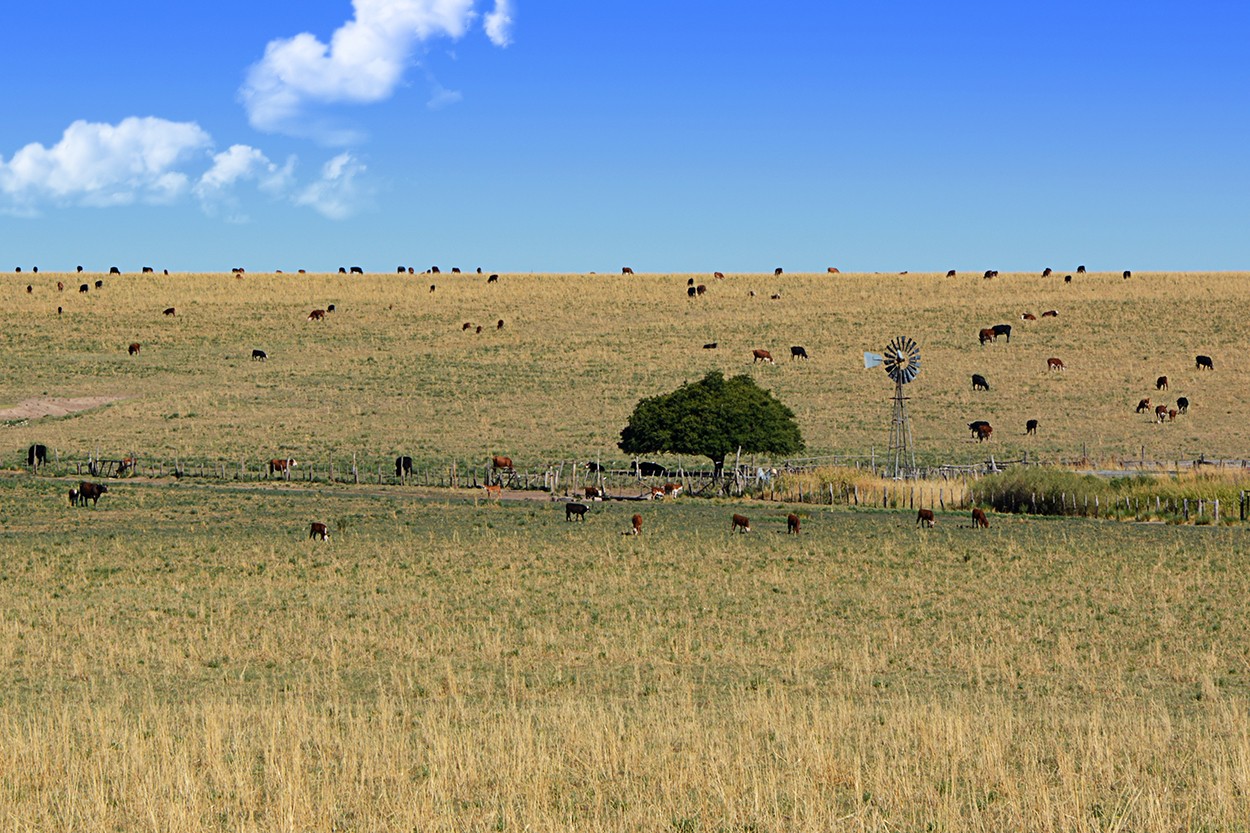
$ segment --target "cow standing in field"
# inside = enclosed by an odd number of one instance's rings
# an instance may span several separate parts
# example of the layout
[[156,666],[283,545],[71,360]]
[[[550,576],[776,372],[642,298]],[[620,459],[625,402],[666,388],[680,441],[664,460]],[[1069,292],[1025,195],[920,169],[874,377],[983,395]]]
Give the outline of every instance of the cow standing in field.
[[349,270],[349,274],[359,275],[363,275],[364,271],[362,267],[356,266],[352,266]]
[[714,278],[719,280],[720,279],[724,279],[725,275],[721,272],[714,272],[713,275]]
[[993,428],[987,423],[978,425],[975,431],[978,442],[986,441],[991,439]]
[[1066,369],[1064,362],[1060,359],[1056,357],[1047,358],[1048,371],[1056,370],[1061,371]]
[[787,534],[792,534],[796,535],[800,534],[800,519],[798,515],[793,513],[787,514]]
[[622,275],[634,275],[634,270],[630,267],[622,267]]
[[94,508],[97,504],[100,497],[108,491],[108,485],[92,483],[85,481],[81,481],[78,487],[78,501],[80,505],[85,505],[87,500],[91,500]]
[[917,519],[917,526],[923,525],[927,528],[932,528],[936,523],[936,519],[932,510],[923,508],[918,510]]
[[755,349],[752,351],[753,355],[753,364],[762,361],[768,364],[775,364],[775,362],[769,351],[761,349]]
[[972,388],[974,391],[978,390],[989,391],[990,388],[986,379],[982,374],[972,374]]
[[1026,435],[1036,435],[1039,424],[1038,419],[1030,419],[1026,421]]
[[513,462],[510,457],[504,456],[492,456],[492,468],[495,470],[502,470],[513,471]]
[[310,526],[309,540],[316,539],[322,541],[327,541],[329,537],[329,530],[326,524],[319,522],[312,522]]
[[994,341],[998,334],[991,328],[984,328],[979,331],[978,337],[980,346],[982,346],[987,342]]
[[1008,343],[1010,344],[1012,327],[1008,324],[997,324],[992,328],[996,334],[1005,336]]
[[1168,390],[1168,376],[1159,376],[1156,381],[1156,390]]
[[1131,270],[1124,270],[1122,274],[1123,279],[1127,279],[1131,277],[1132,273],[1131,274]]
[[605,495],[604,490],[595,486],[586,486],[584,489],[584,497],[589,500],[596,501],[594,500],[602,501]]
[[176,307],[168,307],[163,310],[162,315],[169,317],[176,317]]
[[1168,410],[1167,405],[1161,404],[1155,407],[1155,418],[1156,422],[1161,423],[1165,420]]
[[47,464],[48,449],[44,444],[32,444],[28,449],[27,458],[28,464],[36,471],[42,466]]
[[774,271],[774,276],[777,277],[782,275],[784,270],[780,267],[776,267]]
[[267,353],[263,350],[257,349],[253,349],[251,356],[251,361],[267,361]]
[[1053,271],[1050,267],[1046,267],[1041,274],[1043,278],[1052,276]]
[[797,358],[808,359],[809,357],[803,346],[791,346],[790,350],[791,354],[791,361]]
[[663,477],[668,475],[668,471],[666,467],[657,463],[646,461],[640,463],[636,461],[631,461],[630,474],[636,474],[641,477]]
[[1187,413],[1190,403],[1187,397],[1178,397],[1177,404],[1179,413],[1183,414]]
[[78,506],[78,489],[75,487],[71,487],[68,491],[69,504],[72,506]]
[[977,438],[980,430],[984,426],[988,427],[990,423],[984,420],[978,420],[967,424],[973,438]]
[[1086,272],[1086,267],[1083,265],[1079,265],[1077,268],[1077,274],[1085,274]]
[[396,477],[402,481],[404,481],[412,475],[413,463],[411,456],[402,455],[396,457],[395,464]]
[[1196,370],[1213,370],[1213,361],[1211,357],[1204,355],[1198,355],[1196,358]]
[[133,356],[139,354],[141,351],[141,344],[136,342],[128,344],[128,355]]
[[988,529],[989,525],[987,517],[982,509],[975,507],[972,510],[973,528],[983,528]]
[[952,269],[946,273],[946,278],[953,278],[957,276],[956,270]]
[[579,520],[584,522],[586,513],[589,507],[581,503],[568,503],[566,506],[566,522],[574,519]]
[[641,535],[642,523],[642,516],[639,514],[634,514],[631,519],[631,530],[625,534],[637,535]]
[[840,269],[836,267],[827,267],[827,274],[840,274]]
[[306,320],[311,321],[323,321],[327,313],[325,309],[314,309],[309,314]]
[[500,500],[502,492],[502,485],[497,483],[498,484],[485,484],[483,487],[486,493],[486,498],[491,499]]
[[1139,402],[1134,413],[1140,413],[1150,410],[1151,402],[1150,398],[1142,398]]
[[112,265],[109,269],[109,275],[120,275],[121,273],[120,268]]
[[294,458],[279,459],[275,458],[268,461],[268,475],[272,476],[276,474],[285,477],[289,479],[293,468],[299,466]]
[[731,520],[731,533],[737,531],[737,532],[748,533],[751,531],[749,519],[745,516],[738,514],[733,514]]

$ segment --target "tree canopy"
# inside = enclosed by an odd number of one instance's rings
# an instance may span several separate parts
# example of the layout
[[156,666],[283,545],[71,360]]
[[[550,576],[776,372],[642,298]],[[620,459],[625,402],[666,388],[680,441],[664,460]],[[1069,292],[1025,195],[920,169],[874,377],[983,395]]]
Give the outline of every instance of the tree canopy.
[[792,454],[805,447],[793,411],[744,374],[727,379],[719,372],[713,371],[697,382],[685,384],[673,392],[644,399],[637,404],[621,434],[619,448],[629,454],[668,453],[706,456],[720,469],[725,458],[739,448],[748,453]]

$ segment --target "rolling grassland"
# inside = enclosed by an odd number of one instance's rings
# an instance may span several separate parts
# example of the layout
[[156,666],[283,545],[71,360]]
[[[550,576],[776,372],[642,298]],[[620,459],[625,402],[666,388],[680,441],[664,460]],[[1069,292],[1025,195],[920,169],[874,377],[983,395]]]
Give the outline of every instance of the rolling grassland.
[[[496,285],[477,275],[104,275],[105,287],[81,295],[78,275],[0,275],[8,317],[0,345],[7,372],[0,379],[0,408],[36,397],[122,396],[105,407],[57,419],[9,421],[2,453],[15,460],[32,441],[81,458],[98,447],[105,458],[132,452],[145,459],[204,458],[241,461],[350,455],[381,462],[401,452],[428,463],[481,462],[493,453],[509,454],[523,468],[576,457],[623,460],[614,443],[636,401],[715,371],[750,374],[795,411],[810,454],[864,454],[887,445],[891,387],[881,370],[863,370],[862,352],[881,350],[894,335],[910,335],[922,346],[923,372],[907,390],[919,457],[947,462],[1030,456],[1107,460],[1140,455],[1161,460],[1245,456],[1250,447],[1250,370],[1244,360],[1249,344],[1250,275],[1242,274],[1104,274],[1053,276],[831,275],[697,277],[709,288],[702,298],[687,299],[684,275],[503,275]],[[1194,407],[1171,424],[1158,425],[1132,409],[1143,396],[1171,404],[1186,395]],[[1012,323],[1012,340],[978,346],[977,331],[996,323]],[[996,426],[992,441],[976,446],[964,424],[982,418]],[[753,348],[771,349],[778,365],[751,364]],[[1195,354],[1213,356],[1215,371],[1195,371]],[[971,373],[987,376],[991,392],[971,391]],[[1059,317],[1021,322],[1020,313],[1050,310]],[[337,306],[324,321],[306,321],[309,310]],[[789,361],[789,346],[804,345],[811,360]],[[1049,357],[1062,358],[1066,371],[1047,372]],[[1029,418],[1040,420],[1038,436],[1023,435]],[[1170,391],[1154,392],[1158,375],[1170,377]],[[253,348],[267,351],[267,362],[250,361]],[[143,345],[139,356],[126,355],[131,341]]]
[[[9,830],[614,830],[733,831],[834,830],[1244,830],[1250,782],[1249,554],[1243,530],[992,516],[991,530],[973,531],[965,514],[941,515],[934,530],[917,530],[910,512],[803,509],[804,534],[784,535],[786,506],[700,500],[594,505],[586,523],[566,523],[559,503],[416,500],[395,491],[117,482],[96,509],[67,507],[59,483],[16,477],[0,495],[0,823]],[[729,513],[749,513],[754,532],[731,536]],[[330,542],[307,541],[310,520],[329,522]],[[645,515],[642,536],[621,536],[634,510]]]

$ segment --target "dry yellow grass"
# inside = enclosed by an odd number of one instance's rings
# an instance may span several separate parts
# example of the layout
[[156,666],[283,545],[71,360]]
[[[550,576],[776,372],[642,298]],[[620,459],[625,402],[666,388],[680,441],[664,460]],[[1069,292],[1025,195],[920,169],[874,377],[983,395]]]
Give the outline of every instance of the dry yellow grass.
[[[260,460],[271,456],[320,457],[332,453],[382,461],[400,451],[429,462],[482,461],[491,453],[507,453],[524,466],[577,456],[623,459],[614,443],[636,401],[699,377],[708,370],[750,374],[794,408],[811,453],[864,454],[887,443],[891,388],[883,373],[862,369],[862,351],[879,351],[897,333],[913,336],[923,348],[924,370],[908,389],[916,445],[922,459],[960,462],[1023,454],[1054,458],[1139,456],[1161,459],[1244,455],[1250,446],[1250,369],[1245,368],[1250,282],[1245,274],[1137,274],[1125,281],[1117,274],[1079,275],[1067,286],[1059,276],[1005,274],[993,280],[935,275],[732,275],[724,280],[698,277],[710,290],[696,301],[685,297],[685,275],[506,275],[489,287],[483,276],[198,275],[105,277],[105,288],[80,296],[75,275],[0,275],[0,292],[9,305],[0,406],[38,395],[130,397],[101,411],[19,425],[6,432],[10,458],[35,441],[80,454],[99,446],[104,454]],[[1132,411],[1162,373],[1172,380],[1167,402],[1187,395],[1194,408],[1174,423],[1157,425]],[[1012,342],[977,346],[976,332],[994,322],[1014,325]],[[973,444],[964,423],[987,418],[997,427],[991,443]],[[750,350],[772,349],[779,366],[752,365]],[[307,322],[307,311],[334,303],[339,309],[324,322]],[[973,371],[987,375],[994,390],[974,394],[968,380]],[[1215,372],[1194,371],[1198,352],[1215,357]],[[1053,308],[1060,316],[1026,323],[1019,315]],[[811,361],[788,361],[791,344],[805,345]],[[1023,436],[1028,417],[1042,422],[1038,437]],[[1050,355],[1064,359],[1066,372],[1046,372]],[[252,348],[268,350],[269,362],[250,362]],[[131,340],[144,344],[140,357],[125,355]]]

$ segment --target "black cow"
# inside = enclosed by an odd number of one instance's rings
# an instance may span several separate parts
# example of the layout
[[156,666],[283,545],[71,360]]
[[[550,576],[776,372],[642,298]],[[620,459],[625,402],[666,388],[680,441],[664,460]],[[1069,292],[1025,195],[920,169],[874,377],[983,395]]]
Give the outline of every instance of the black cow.
[[94,285],[96,289],[100,289],[102,288],[104,284],[102,280],[96,280]]
[[405,266],[399,266],[397,269],[397,274],[405,274],[407,270]]
[[1130,278],[1132,274],[1130,270],[1124,270],[1122,274],[1122,278],[1126,279]]
[[251,356],[252,361],[267,361],[267,354],[265,351],[258,349],[253,349]]
[[783,270],[781,267],[777,267],[774,271],[774,276],[780,276],[783,274]]
[[718,345],[718,342],[710,342],[712,343],[707,343],[703,345],[703,349],[717,349]]
[[692,298],[696,297],[697,293],[695,286],[689,286],[687,289],[687,293],[688,297]]
[[87,500],[91,500],[93,507],[96,506],[101,495],[108,491],[108,485],[92,483],[85,481],[79,483],[78,492],[78,501],[81,505],[85,505]]
[[1086,267],[1083,265],[1079,265],[1077,269],[1077,274],[1082,274],[1086,273]]
[[566,522],[574,519],[575,515],[578,520],[584,521],[586,513],[589,507],[581,503],[568,503],[566,506]]
[[947,272],[946,277],[951,278],[958,276],[956,270],[952,269]]
[[967,424],[972,434],[973,438],[976,438],[980,436],[982,428],[991,426],[989,422],[984,420],[978,420]]
[[154,273],[153,267],[148,266],[141,267],[141,274],[150,274]]
[[1179,397],[1177,400],[1178,411],[1183,414],[1186,413],[1190,404],[1189,400],[1185,397]]
[[80,293],[88,293],[90,288],[88,284],[81,284],[79,290]]
[[80,265],[76,267],[76,272],[79,273],[83,272],[83,267]]
[[48,448],[42,444],[34,444],[29,447],[27,456],[28,464],[37,470],[41,466],[47,463]]
[[402,480],[412,475],[413,462],[411,456],[398,456],[395,461],[395,467],[396,477]]
[[121,273],[120,269],[115,266],[111,266],[109,270],[109,275],[120,275]]
[[995,324],[992,328],[996,335],[1000,335],[1005,336],[1008,343],[1010,342],[1012,327],[1008,324]]
[[498,274],[490,274],[487,281],[488,283],[497,283],[499,279]]
[[644,477],[656,476],[660,477],[667,476],[669,472],[665,466],[652,462],[644,461],[640,463],[632,461],[630,470],[631,474],[638,474]]
[[987,381],[983,375],[977,374],[972,374],[972,390],[980,390],[989,391],[990,389]]
[[350,274],[354,274],[363,275],[364,273],[363,269],[358,266],[353,266],[349,268]]
[[1211,357],[1204,355],[1198,355],[1196,358],[1196,369],[1200,370],[1204,369],[1213,370],[1213,361]]
[[808,359],[809,357],[804,347],[800,346],[791,346],[790,350],[792,360],[796,358]]
[[1070,275],[1065,275],[1064,280],[1065,283],[1071,283],[1072,281],[1072,276]]
[[1037,419],[1029,419],[1026,423],[1026,435],[1036,435],[1038,426],[1039,424]]

